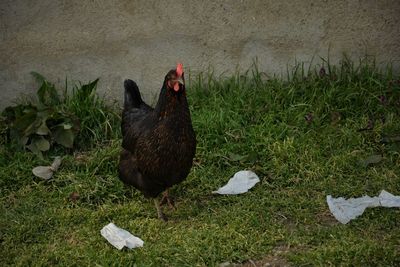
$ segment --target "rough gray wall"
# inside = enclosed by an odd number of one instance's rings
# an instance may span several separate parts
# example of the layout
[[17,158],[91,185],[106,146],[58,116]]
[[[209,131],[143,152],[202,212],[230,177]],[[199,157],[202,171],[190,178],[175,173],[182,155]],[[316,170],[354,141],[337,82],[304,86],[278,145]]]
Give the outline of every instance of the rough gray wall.
[[217,72],[232,71],[238,67],[247,68],[257,56],[261,70],[271,73],[280,73],[296,60],[309,61],[315,55],[326,57],[329,49],[330,59],[335,63],[345,51],[354,58],[363,57],[366,53],[377,57],[378,62],[393,62],[398,70],[400,59],[400,1],[353,0],[297,1],[284,0],[248,1],[198,1],[108,0],[0,0],[0,109],[21,93],[34,93],[37,87],[29,72],[36,71],[44,75],[54,82],[62,82],[66,77],[86,81],[101,77],[100,91],[112,98],[121,99],[123,80],[128,77],[136,80],[148,101],[152,92],[158,91],[165,73],[179,61],[183,62],[186,70],[199,71],[213,65]]

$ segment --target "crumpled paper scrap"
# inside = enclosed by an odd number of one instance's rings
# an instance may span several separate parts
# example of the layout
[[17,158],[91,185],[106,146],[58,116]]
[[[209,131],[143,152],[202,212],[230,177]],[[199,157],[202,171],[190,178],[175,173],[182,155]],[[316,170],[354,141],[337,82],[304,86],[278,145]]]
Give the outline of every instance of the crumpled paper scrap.
[[364,212],[366,208],[371,207],[400,207],[400,196],[396,196],[384,190],[382,190],[379,196],[375,197],[363,196],[364,197],[346,199],[342,197],[334,198],[330,195],[327,196],[327,201],[329,208],[331,212],[337,220],[343,224],[347,224],[350,220],[354,219],[359,216]]
[[114,223],[109,223],[109,224],[103,227],[100,232],[103,237],[116,248],[119,250],[126,246],[130,249],[138,247],[143,247],[144,241],[125,230],[116,226]]
[[56,172],[60,166],[62,161],[61,158],[62,157],[56,156],[51,166],[40,166],[33,168],[32,173],[36,176],[43,179],[48,180],[53,177],[54,172]]
[[227,184],[220,188],[216,191],[211,192],[217,194],[226,194],[230,195],[237,194],[241,194],[246,192],[257,184],[260,180],[259,178],[254,172],[246,170],[247,171],[240,171],[236,173],[235,174],[228,182]]

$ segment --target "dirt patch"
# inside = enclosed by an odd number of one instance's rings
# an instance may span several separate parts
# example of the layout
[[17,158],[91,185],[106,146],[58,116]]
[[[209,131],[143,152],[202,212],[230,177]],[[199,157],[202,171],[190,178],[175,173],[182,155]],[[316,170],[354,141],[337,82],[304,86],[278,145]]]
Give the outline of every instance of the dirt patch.
[[241,265],[243,267],[260,267],[273,266],[280,267],[287,266],[291,266],[291,264],[286,260],[287,259],[283,256],[288,253],[290,249],[290,247],[282,245],[274,248],[269,255],[262,259],[256,261],[250,260],[246,262]]
[[283,256],[290,251],[290,247],[282,245],[276,247],[272,250],[270,254],[263,258],[258,260],[252,260],[250,259],[242,263],[232,263],[226,262],[219,265],[219,267],[265,267],[269,266],[274,267],[280,267],[293,266],[286,260],[287,259]]
[[331,211],[327,211],[322,213],[317,214],[316,219],[319,224],[324,225],[331,226],[336,225],[340,224],[339,223],[330,212]]

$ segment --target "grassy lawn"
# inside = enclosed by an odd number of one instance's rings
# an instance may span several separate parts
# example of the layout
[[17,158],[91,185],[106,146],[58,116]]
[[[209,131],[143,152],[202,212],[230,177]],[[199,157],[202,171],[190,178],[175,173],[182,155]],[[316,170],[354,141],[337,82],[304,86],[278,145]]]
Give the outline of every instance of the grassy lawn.
[[[110,125],[115,132],[111,138],[103,138],[86,150],[65,151],[59,147],[40,158],[29,152],[15,150],[12,145],[4,144],[0,147],[0,265],[37,266],[160,266],[216,266],[225,262],[261,266],[266,263],[297,266],[304,265],[400,266],[400,209],[368,208],[363,215],[346,225],[339,224],[330,214],[325,195],[357,197],[367,194],[374,197],[383,189],[400,196],[400,142],[392,141],[400,136],[400,78],[379,72],[371,65],[354,66],[346,61],[340,67],[326,67],[326,73],[309,74],[307,78],[295,71],[289,81],[264,76],[255,69],[229,78],[216,78],[206,75],[192,79],[188,91],[194,127],[197,134],[198,144],[195,165],[186,181],[172,189],[171,194],[176,197],[177,212],[164,208],[170,220],[166,223],[158,220],[153,203],[135,190],[124,186],[117,177],[117,166],[121,142],[118,121]],[[210,193],[224,184],[235,172],[244,169],[251,169],[259,175],[261,182],[246,194],[234,196],[217,196]],[[100,229],[111,221],[144,240],[144,248],[118,251],[100,235]],[[31,170],[38,165],[49,165],[52,156],[66,153],[61,168],[49,182],[33,177]],[[382,155],[382,161],[365,167],[363,160],[374,154]],[[78,199],[70,199],[73,192],[80,194]]]

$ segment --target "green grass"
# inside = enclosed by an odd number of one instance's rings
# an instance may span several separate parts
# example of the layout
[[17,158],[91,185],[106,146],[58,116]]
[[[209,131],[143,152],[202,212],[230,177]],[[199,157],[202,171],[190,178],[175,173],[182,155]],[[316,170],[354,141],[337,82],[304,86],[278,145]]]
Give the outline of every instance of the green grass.
[[[1,201],[0,212],[0,265],[39,266],[110,266],[216,266],[222,262],[245,263],[251,261],[260,265],[277,259],[281,264],[306,265],[400,266],[400,209],[370,208],[363,215],[346,225],[341,225],[330,215],[325,195],[356,197],[366,194],[376,196],[383,189],[400,196],[400,142],[381,143],[383,136],[400,136],[400,84],[390,71],[382,72],[364,62],[356,66],[346,60],[338,67],[326,66],[326,76],[312,73],[303,74],[301,68],[291,73],[288,81],[267,77],[255,68],[244,74],[221,78],[205,75],[192,79],[188,91],[198,143],[195,165],[186,181],[172,189],[172,193],[176,198],[177,211],[165,210],[170,219],[166,224],[158,220],[152,202],[133,189],[124,187],[117,177],[118,154],[120,149],[119,129],[113,129],[117,134],[105,139],[99,130],[96,145],[90,150],[66,155],[61,168],[51,181],[42,181],[32,176],[31,169],[39,164],[48,164],[56,151],[49,154],[45,160],[40,160],[30,153],[10,150],[6,144],[0,148]],[[246,194],[234,196],[215,196],[210,193],[225,183],[237,170],[252,169],[260,176],[261,182]],[[111,221],[146,241],[142,249],[117,251],[100,234],[100,229]],[[383,161],[364,168],[361,160],[375,154],[383,155]],[[80,198],[76,202],[69,200],[72,192],[79,192]],[[373,130],[357,131],[367,126],[370,121],[374,121]]]

